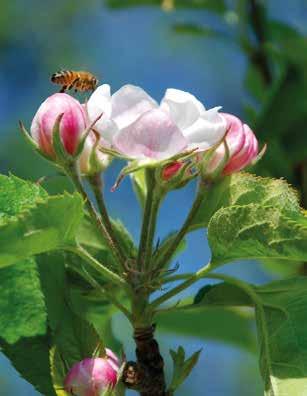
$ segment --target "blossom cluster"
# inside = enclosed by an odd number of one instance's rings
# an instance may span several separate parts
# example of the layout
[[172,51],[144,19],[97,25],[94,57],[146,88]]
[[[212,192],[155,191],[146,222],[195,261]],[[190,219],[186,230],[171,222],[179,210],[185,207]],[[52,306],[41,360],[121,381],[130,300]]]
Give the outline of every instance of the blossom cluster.
[[[82,103],[66,93],[57,93],[44,100],[33,119],[31,127],[31,142],[42,155],[62,167],[76,165],[80,174],[89,176],[103,171],[108,165],[113,157],[119,157],[128,161],[129,172],[146,167],[157,169],[155,176],[159,175],[161,184],[173,188],[181,187],[195,175],[212,178],[232,174],[255,162],[258,157],[258,142],[252,130],[238,118],[233,115],[220,112],[220,106],[208,109],[192,94],[175,89],[168,89],[159,104],[141,88],[130,85],[124,86],[112,95],[110,85],[104,84],[97,88],[86,103]],[[80,362],[76,362],[67,373],[64,383],[64,388],[67,393],[78,396],[99,396],[113,391],[120,375],[120,364],[116,355],[107,348],[103,357],[88,357]]]
[[109,164],[112,154],[137,163],[140,166],[158,166],[164,164],[167,168],[165,179],[168,179],[181,168],[180,158],[190,153],[196,166],[200,163],[203,155],[210,152],[210,161],[206,163],[206,173],[222,168],[221,174],[230,174],[244,168],[255,161],[258,155],[258,141],[249,126],[233,115],[220,112],[220,106],[208,109],[192,94],[176,89],[168,89],[159,104],[142,89],[132,85],[125,85],[112,95],[110,85],[104,84],[97,88],[86,103],[82,104],[66,93],[56,93],[45,100],[39,108],[32,122],[31,134],[41,151],[51,158],[55,158],[53,142],[54,125],[59,115],[63,114],[60,124],[60,135],[64,149],[71,155],[76,155],[79,143],[90,125],[94,124],[85,140],[83,150],[78,157],[79,167],[82,174],[89,174],[93,171],[90,158],[95,151],[96,165],[94,171],[102,170]]

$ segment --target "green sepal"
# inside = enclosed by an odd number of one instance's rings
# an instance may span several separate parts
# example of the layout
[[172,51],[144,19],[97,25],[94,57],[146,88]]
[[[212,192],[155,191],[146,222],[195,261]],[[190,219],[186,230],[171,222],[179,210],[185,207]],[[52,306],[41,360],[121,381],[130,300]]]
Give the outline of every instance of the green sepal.
[[[163,179],[163,172],[166,167],[175,162],[173,161],[168,161],[168,163],[162,167],[159,167],[156,172],[156,178],[159,185],[165,193],[172,190],[178,189],[183,187],[190,181],[197,177],[199,173],[198,171],[192,172],[195,167],[194,163],[190,161],[183,164],[183,166],[170,178],[166,180]],[[175,161],[178,162],[180,161]]]
[[52,134],[52,146],[54,150],[56,156],[56,160],[58,164],[62,165],[64,167],[69,163],[73,162],[73,157],[69,154],[66,151],[61,138],[60,133],[60,124],[62,119],[65,113],[61,113],[56,119],[56,120],[53,127]]
[[192,356],[185,360],[185,352],[183,347],[179,346],[178,351],[170,350],[170,354],[172,358],[174,366],[172,380],[169,389],[169,394],[173,394],[177,389],[185,380],[189,375],[193,368],[197,363],[202,350],[195,352]]
[[245,168],[245,170],[249,170],[249,169],[257,164],[262,158],[266,152],[267,148],[267,145],[266,142],[254,160],[251,162],[249,166]]
[[117,151],[110,148],[102,147],[100,147],[99,150],[105,154],[108,154],[116,158],[124,160],[131,161],[131,158],[125,155],[118,152]]
[[95,131],[94,134],[95,132],[96,141],[92,149],[91,153],[89,157],[89,169],[86,175],[87,176],[92,176],[96,175],[100,173],[109,166],[112,161],[113,158],[109,155],[105,154],[107,158],[105,159],[105,163],[101,163],[103,162],[98,159],[97,152],[99,144],[99,137]]
[[[200,163],[200,173],[203,179],[206,180],[215,180],[219,178],[228,161],[229,161],[230,155],[229,147],[225,138],[227,131],[222,140],[215,145],[206,152],[203,158]],[[221,145],[223,145],[225,149],[225,153],[224,157],[221,162],[217,167],[216,169],[212,171],[208,171],[207,168],[216,153],[216,149]]]
[[84,148],[85,142],[91,131],[94,126],[98,120],[102,117],[103,113],[102,113],[97,117],[96,117],[92,123],[87,127],[83,133],[81,138],[78,144],[76,152],[74,155],[74,158],[77,159],[81,154]]
[[114,192],[118,187],[121,182],[124,178],[126,176],[129,174],[133,173],[146,167],[146,165],[142,164],[140,165],[138,161],[136,160],[135,160],[131,162],[126,166],[122,169],[117,178],[114,184],[111,189],[112,192]]
[[30,146],[33,149],[41,156],[47,160],[53,162],[53,158],[42,151],[26,129],[22,122],[23,121],[19,121],[19,126],[23,136],[25,140]]
[[[132,161],[128,165],[123,168],[119,174],[116,181],[111,190],[115,191],[123,179],[127,175],[143,169],[149,168],[153,169],[157,168],[159,173],[166,165],[179,160],[183,161],[195,155],[195,149],[186,152],[177,154],[172,157],[165,160],[159,161],[153,160],[147,159],[149,160],[144,160],[130,159],[126,157],[119,157]],[[110,153],[114,151],[107,149],[108,150],[102,149],[101,151]],[[117,155],[118,157],[118,152]]]

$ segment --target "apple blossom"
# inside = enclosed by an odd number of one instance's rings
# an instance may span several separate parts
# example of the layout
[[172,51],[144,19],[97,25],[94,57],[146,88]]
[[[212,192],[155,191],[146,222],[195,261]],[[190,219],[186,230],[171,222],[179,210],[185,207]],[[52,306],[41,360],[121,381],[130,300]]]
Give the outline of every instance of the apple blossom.
[[[227,144],[229,152],[229,157],[222,171],[222,174],[227,175],[241,170],[256,160],[258,153],[258,142],[253,132],[247,124],[243,124],[240,119],[230,114],[221,114],[227,122],[227,133],[225,139],[225,144]],[[207,168],[208,173],[214,171],[225,159],[226,152],[224,144],[218,146]]]
[[110,350],[106,348],[106,357],[102,358],[87,358],[75,364],[68,373],[65,379],[64,387],[67,392],[76,396],[100,396],[104,390],[115,387],[117,380],[117,376],[119,369],[119,361],[116,355]]
[[53,128],[58,117],[63,114],[60,124],[60,136],[64,147],[67,153],[71,155],[75,155],[82,134],[86,128],[86,122],[85,113],[80,103],[75,99],[69,95],[64,93],[56,93],[45,100],[39,108],[33,119],[31,127],[31,134],[42,152],[52,158],[55,158],[55,154],[53,146]]
[[183,91],[172,89],[168,89],[160,105],[141,88],[131,85],[124,86],[111,96],[109,85],[103,84],[93,93],[87,104],[88,117],[92,121],[100,112],[104,114],[94,127],[101,134],[105,147],[113,149],[130,159],[146,162],[156,162],[163,161],[192,148],[199,151],[207,150],[223,138],[226,131],[226,120],[218,113],[219,107],[208,110],[192,95]]

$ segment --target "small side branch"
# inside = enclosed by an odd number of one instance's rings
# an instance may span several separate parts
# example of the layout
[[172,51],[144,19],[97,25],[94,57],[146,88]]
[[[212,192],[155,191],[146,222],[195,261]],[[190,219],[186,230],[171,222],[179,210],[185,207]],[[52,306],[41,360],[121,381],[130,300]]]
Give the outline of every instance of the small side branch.
[[172,257],[176,250],[179,245],[189,230],[190,226],[195,218],[198,211],[205,197],[205,194],[209,186],[202,181],[200,182],[197,194],[192,207],[184,223],[181,228],[176,235],[173,241],[170,245],[168,249],[160,257],[158,252],[158,261],[156,265],[156,269],[157,273],[167,264]]
[[112,244],[112,246],[116,249],[117,253],[119,259],[121,264],[125,263],[126,260],[125,255],[122,250],[119,242],[114,232],[114,228],[113,227],[104,201],[103,192],[103,186],[100,174],[97,174],[87,178],[90,184],[94,193],[98,206],[101,217],[105,227],[105,229],[108,235],[108,239]]
[[83,198],[85,202],[86,207],[90,215],[94,221],[102,235],[107,241],[112,251],[120,264],[124,267],[124,259],[119,251],[117,243],[113,239],[111,235],[109,234],[108,230],[103,222],[101,217],[96,210],[94,206],[83,187],[78,171],[75,166],[74,166],[69,169],[64,169],[73,182],[77,190]]

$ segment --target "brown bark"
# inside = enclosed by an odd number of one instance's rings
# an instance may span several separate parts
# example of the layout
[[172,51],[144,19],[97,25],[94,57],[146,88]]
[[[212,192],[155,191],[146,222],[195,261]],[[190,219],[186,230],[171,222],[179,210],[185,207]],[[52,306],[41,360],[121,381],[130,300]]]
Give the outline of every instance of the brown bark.
[[154,334],[155,326],[151,326],[147,328],[137,328],[134,333],[134,337],[136,345],[136,352],[137,362],[127,362],[123,374],[123,381],[127,387],[139,391],[141,396],[167,396],[164,369],[164,362],[159,350],[159,346],[157,342],[154,338]]

